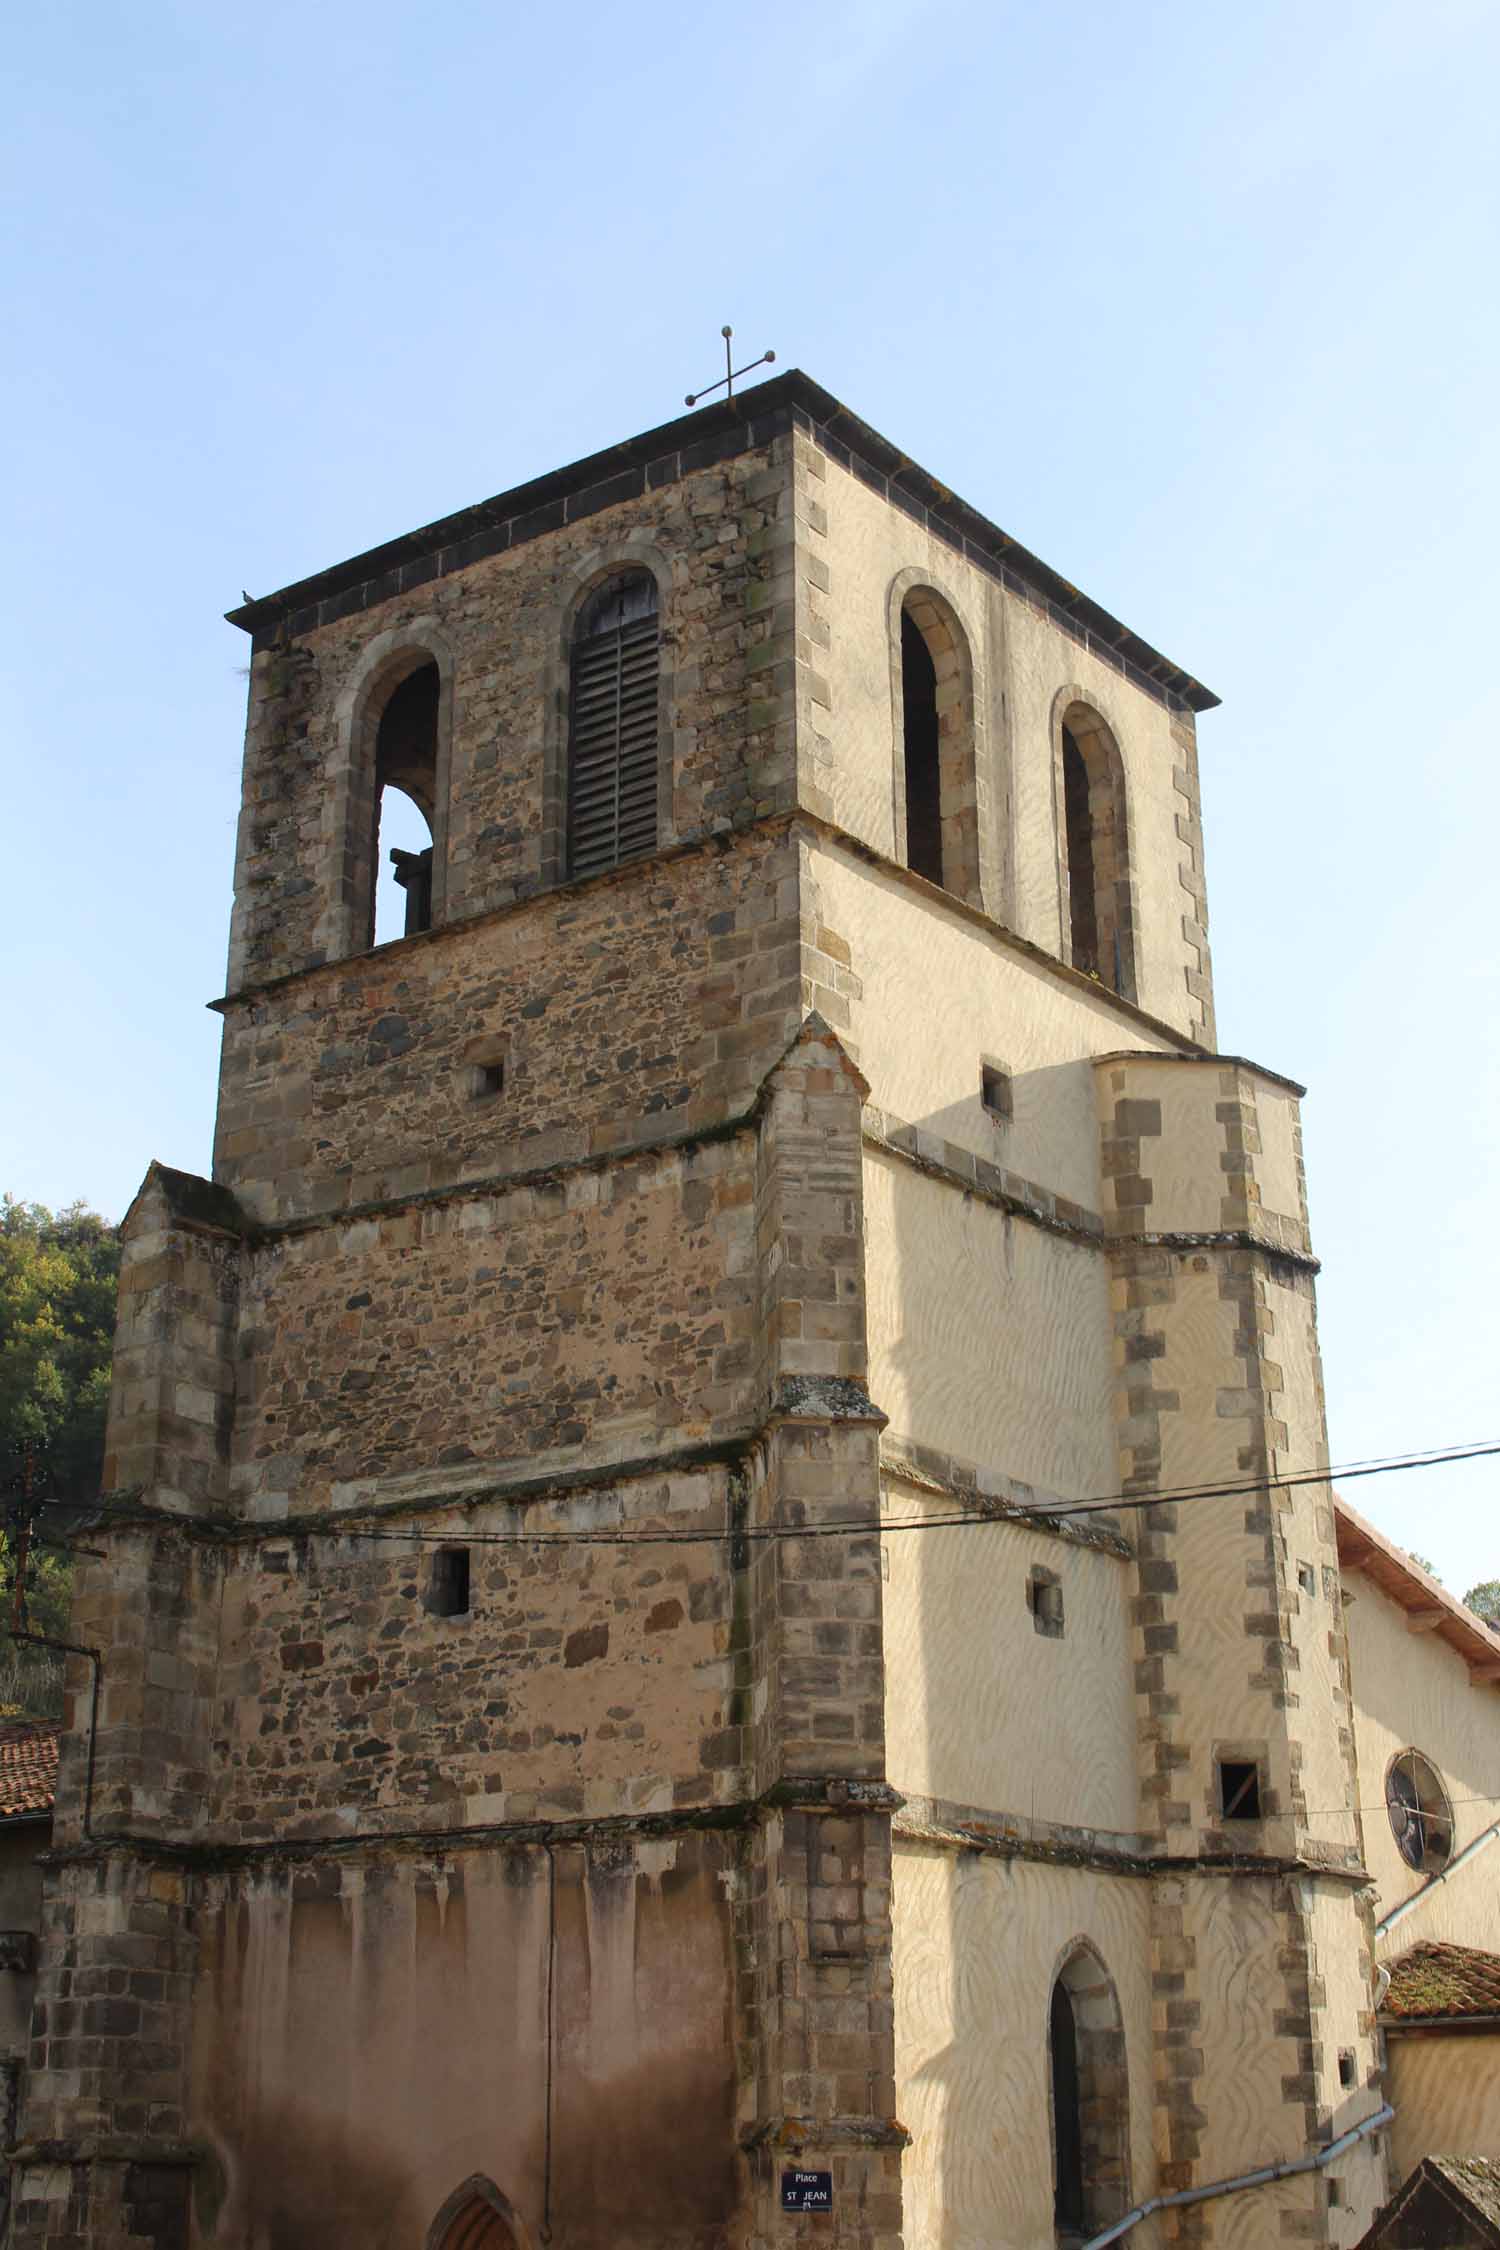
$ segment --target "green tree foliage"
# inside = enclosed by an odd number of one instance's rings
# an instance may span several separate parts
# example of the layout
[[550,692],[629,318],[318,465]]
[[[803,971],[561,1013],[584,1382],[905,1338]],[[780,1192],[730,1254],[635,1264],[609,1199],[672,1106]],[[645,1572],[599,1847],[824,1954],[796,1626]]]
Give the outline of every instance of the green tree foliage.
[[[0,1203],[0,1493],[5,1513],[0,1542],[6,1632],[0,1646],[0,1701],[34,1708],[54,1706],[61,1669],[45,1652],[9,1642],[18,1525],[29,1514],[42,1532],[58,1528],[51,1502],[85,1507],[99,1496],[119,1260],[117,1230],[80,1203],[54,1213],[40,1205],[19,1203],[7,1196]],[[65,1551],[33,1543],[26,1573],[26,1619],[31,1630],[57,1636],[67,1628],[71,1573]]]
[[56,1213],[6,1197],[0,1205],[0,1478],[9,1493],[23,1488],[29,1473],[34,1493],[78,1503],[94,1499],[99,1490],[120,1251],[116,1230],[80,1203]]
[[1466,1606],[1488,1624],[1500,1628],[1500,1579],[1480,1582],[1469,1590],[1463,1597]]
[[1430,1576],[1442,1582],[1431,1560],[1416,1550],[1408,1550],[1411,1560],[1415,1563]]

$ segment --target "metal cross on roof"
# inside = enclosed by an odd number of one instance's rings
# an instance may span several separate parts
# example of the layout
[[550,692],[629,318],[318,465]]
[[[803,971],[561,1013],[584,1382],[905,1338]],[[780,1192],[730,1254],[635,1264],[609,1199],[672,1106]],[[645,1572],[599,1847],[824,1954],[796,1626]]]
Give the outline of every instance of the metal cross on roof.
[[699,392],[686,394],[685,402],[689,409],[722,387],[726,389],[726,400],[733,400],[733,382],[762,364],[775,362],[775,351],[767,350],[757,359],[738,369],[732,367],[732,327],[726,324],[721,331],[725,346],[726,375]]

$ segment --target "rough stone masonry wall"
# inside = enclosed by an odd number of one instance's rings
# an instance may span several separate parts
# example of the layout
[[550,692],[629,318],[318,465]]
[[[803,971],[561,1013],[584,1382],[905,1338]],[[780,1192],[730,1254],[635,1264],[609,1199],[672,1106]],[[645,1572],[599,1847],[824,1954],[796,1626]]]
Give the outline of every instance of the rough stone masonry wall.
[[723,830],[791,802],[795,756],[785,671],[792,644],[790,607],[772,587],[777,557],[786,553],[791,474],[789,436],[565,524],[560,503],[555,522],[505,553],[451,569],[387,600],[256,654],[253,665],[230,969],[231,990],[261,983],[364,944],[347,929],[343,825],[361,815],[348,786],[363,684],[404,649],[434,653],[448,677],[450,730],[445,916],[459,919],[529,894],[549,880],[549,762],[562,751],[566,637],[579,591],[612,567],[648,561],[661,576],[661,624],[674,783],[662,819],[662,842]]
[[[205,1834],[245,1844],[316,1832],[443,1830],[534,1820],[605,1819],[713,1808],[745,1795],[747,1740],[736,1723],[730,1475],[720,1467],[425,1513],[409,1527],[388,1523],[383,1536],[315,1534],[234,1549],[224,1575],[212,1793]],[[424,1605],[437,1544],[470,1542],[470,1607],[463,1616],[435,1616]]]
[[[322,970],[274,996],[227,1007],[214,1175],[262,1222],[432,1192],[465,1180],[560,1164],[714,1125],[744,1109],[799,1022],[798,858],[794,843],[773,831],[656,862],[636,863],[577,889],[550,894],[466,929],[440,930]],[[500,1093],[476,1098],[472,1069],[478,1055],[504,1063]]]
[[187,1511],[224,1502],[233,1418],[235,1340],[239,1316],[240,1220],[229,1199],[206,1192],[206,1212],[185,1207],[185,1177],[154,1164],[124,1223],[103,1488],[150,1487],[159,1505]]
[[261,1516],[346,1504],[404,1477],[409,1490],[432,1490],[437,1471],[481,1480],[485,1465],[505,1462],[573,1469],[588,1458],[657,1454],[745,1427],[751,1411],[754,1360],[753,1135],[679,1151],[659,1151],[535,1184],[320,1226],[251,1252],[242,1299],[233,1479],[235,1504]]

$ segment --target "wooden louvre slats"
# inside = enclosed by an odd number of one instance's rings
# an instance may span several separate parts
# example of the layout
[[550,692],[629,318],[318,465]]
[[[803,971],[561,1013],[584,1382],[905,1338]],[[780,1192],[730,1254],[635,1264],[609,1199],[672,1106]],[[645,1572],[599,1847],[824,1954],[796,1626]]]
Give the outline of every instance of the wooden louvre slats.
[[645,614],[629,615],[644,606],[634,587],[635,598],[616,601],[604,613],[621,620],[581,633],[573,654],[568,814],[569,872],[584,876],[653,850],[657,843],[658,687],[658,620],[653,599]]
[[453,2219],[444,2235],[441,2250],[515,2250],[515,2235],[498,2210],[476,2196]]

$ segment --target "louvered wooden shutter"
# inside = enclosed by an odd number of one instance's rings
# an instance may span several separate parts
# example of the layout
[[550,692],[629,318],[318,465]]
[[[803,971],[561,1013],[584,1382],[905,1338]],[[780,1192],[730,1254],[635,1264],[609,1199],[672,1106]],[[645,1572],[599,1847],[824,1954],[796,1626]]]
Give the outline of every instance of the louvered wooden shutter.
[[579,620],[572,661],[568,811],[569,869],[573,876],[586,875],[654,850],[657,842],[658,701],[658,622],[655,581],[647,573],[610,583],[592,598]]

